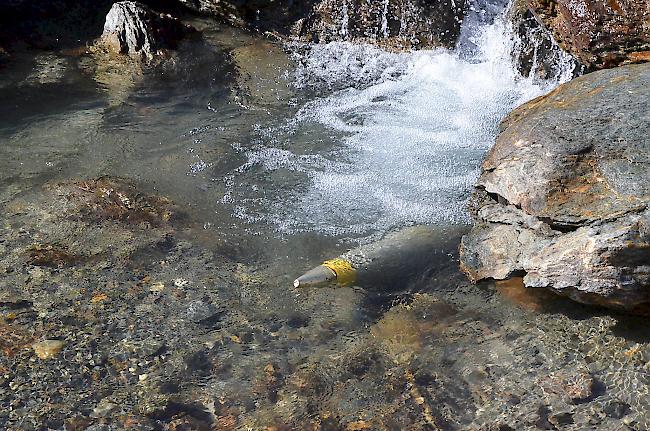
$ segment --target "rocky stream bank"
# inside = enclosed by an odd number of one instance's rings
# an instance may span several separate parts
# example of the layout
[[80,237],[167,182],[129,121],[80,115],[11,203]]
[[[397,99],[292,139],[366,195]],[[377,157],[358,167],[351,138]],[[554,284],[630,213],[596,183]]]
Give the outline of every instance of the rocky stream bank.
[[[169,198],[165,181],[140,168],[129,179],[116,175],[101,151],[154,153],[155,170],[186,169],[186,165],[162,153],[155,129],[164,125],[144,122],[170,102],[166,94],[182,94],[197,84],[193,74],[207,68],[228,83],[225,91],[212,75],[209,87],[239,109],[183,133],[194,148],[221,155],[224,149],[201,140],[210,128],[230,144],[223,118],[230,116],[243,126],[250,111],[267,113],[293,99],[284,77],[292,62],[280,44],[197,17],[182,21],[160,13],[163,3],[94,3],[103,15],[83,22],[84,37],[57,38],[61,28],[48,26],[69,3],[11,1],[0,8],[32,15],[35,21],[3,22],[2,28],[47,29],[29,39],[3,33],[0,44],[7,48],[5,68],[0,70],[0,93],[17,106],[22,95],[38,93],[27,120],[12,112],[12,104],[3,107],[0,211],[0,429],[15,430],[390,430],[646,430],[650,428],[650,342],[647,317],[629,315],[644,310],[648,297],[648,83],[649,65],[629,65],[585,75],[515,110],[504,121],[496,144],[487,157],[472,201],[476,224],[462,241],[462,251],[444,250],[430,275],[391,295],[371,294],[355,288],[328,288],[298,292],[289,289],[296,274],[251,245],[244,229],[234,235],[210,229],[196,205],[189,205],[181,192]],[[452,45],[460,35],[460,19],[472,10],[462,2],[396,1],[379,2],[189,1],[166,3],[165,13],[180,6],[285,39],[371,41],[394,48]],[[543,47],[551,48],[547,27],[586,69],[644,60],[646,2],[528,2],[517,16],[536,28]],[[589,31],[604,37],[596,44],[576,45],[581,4],[587,16],[602,14]],[[41,106],[83,82],[76,103],[53,105],[54,119]],[[528,46],[523,68],[543,76],[551,63],[534,70],[539,51]],[[136,142],[110,140],[121,133],[144,136],[155,144],[135,150]],[[28,155],[12,148],[35,137],[40,145]],[[308,258],[334,255],[340,246],[328,243]],[[283,254],[282,240],[265,245],[273,255]],[[80,131],[69,148],[63,145],[68,130]],[[472,285],[458,270],[459,259],[472,280],[483,281]],[[156,85],[164,89],[149,99],[141,95]],[[555,292],[584,303],[611,306],[614,311],[570,301]],[[82,178],[74,164],[93,165]],[[70,15],[93,8],[80,1]],[[313,248],[319,242],[306,234],[303,241]],[[25,46],[39,49],[32,58],[22,50]],[[166,122],[183,119],[176,111]],[[205,166],[195,165],[188,178]]]
[[503,279],[516,274],[524,275],[525,286],[547,288],[581,302],[634,310],[646,308],[650,300],[650,215],[647,210],[650,197],[650,97],[650,64],[620,67],[588,74],[562,85],[551,93],[517,108],[501,123],[502,131],[483,164],[473,201],[477,223],[470,234],[464,238],[461,248],[463,267],[473,281],[488,278]]

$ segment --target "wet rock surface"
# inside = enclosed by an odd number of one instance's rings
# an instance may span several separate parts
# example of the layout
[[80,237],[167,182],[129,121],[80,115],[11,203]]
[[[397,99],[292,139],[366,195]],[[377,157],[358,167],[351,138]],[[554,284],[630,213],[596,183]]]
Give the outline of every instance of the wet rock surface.
[[[167,14],[156,12],[136,2],[117,2],[107,15],[103,34],[88,48],[75,55],[77,66],[84,74],[92,77],[110,96],[110,105],[118,106],[124,103],[136,88],[145,85],[146,75],[151,74],[162,76],[166,79],[184,82],[191,80],[193,75],[208,67],[218,70],[229,67],[232,62],[226,52],[212,45],[203,38],[203,34],[193,26]],[[213,22],[206,28],[213,28],[218,25]]]
[[305,17],[318,0],[309,0],[297,2],[288,0],[273,1],[265,0],[255,0],[251,1],[241,0],[228,1],[212,0],[177,0],[180,4],[192,10],[205,14],[219,17],[238,27],[250,28],[262,31],[269,31],[287,35],[290,31],[291,26],[298,20]]
[[650,150],[647,88],[650,83],[650,65],[637,65],[589,74],[561,86],[549,94],[517,108],[502,123],[502,132],[485,160],[474,198],[476,225],[462,243],[462,263],[467,274],[474,280],[489,278],[502,279],[518,273],[525,273],[524,281],[527,287],[545,287],[582,302],[629,309],[642,306],[650,301],[648,294],[650,253],[649,176]]
[[460,33],[460,26],[466,10],[466,3],[461,1],[442,0],[438,1],[390,0],[379,2],[360,0],[324,0],[316,5],[310,15],[297,25],[296,32],[301,38],[319,43],[341,40],[368,41],[387,46],[407,48],[422,48],[442,46],[453,47]]
[[329,0],[296,2],[292,1],[272,1],[258,0],[251,2],[200,0],[181,0],[181,3],[199,12],[217,15],[236,25],[263,31],[273,32],[280,35],[297,37],[303,40],[322,43],[327,42],[345,40],[375,43],[395,48],[424,48],[440,46],[452,47],[459,36],[461,23],[467,6],[465,1],[397,0],[376,1],[360,0]]
[[527,0],[527,4],[538,20],[544,24],[552,33],[556,41],[584,65],[593,69],[607,68],[622,64],[641,62],[650,60],[650,0]]
[[517,35],[518,40],[514,48],[513,57],[520,72],[523,76],[532,76],[546,79],[551,78],[557,73],[558,65],[564,62],[572,62],[574,68],[573,75],[578,77],[582,68],[578,62],[563,51],[553,38],[551,33],[539,23],[527,5],[526,0],[515,0],[508,12],[508,21],[512,27],[513,33]]

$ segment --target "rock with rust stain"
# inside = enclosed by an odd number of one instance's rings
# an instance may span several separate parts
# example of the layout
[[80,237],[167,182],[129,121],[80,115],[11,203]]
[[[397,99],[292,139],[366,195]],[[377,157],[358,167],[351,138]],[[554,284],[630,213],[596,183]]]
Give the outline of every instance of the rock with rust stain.
[[502,131],[483,164],[473,201],[475,225],[470,233],[463,238],[461,246],[462,267],[472,280],[502,279],[521,274],[527,287],[545,287],[581,302],[631,310],[650,302],[650,142],[650,100],[647,96],[650,83],[650,64],[626,66],[592,73],[563,85],[547,95],[534,100],[514,110],[502,123]]
[[56,268],[61,268],[74,265],[76,263],[85,261],[84,257],[69,252],[66,247],[49,244],[35,244],[28,249],[28,261],[31,265]]
[[567,73],[567,68],[572,67],[572,75],[577,76],[582,69],[578,61],[565,51],[557,44],[552,35],[535,17],[528,7],[526,0],[514,0],[506,15],[508,21],[516,38],[516,42],[513,47],[512,56],[519,71],[522,75],[527,77],[531,76],[546,79],[558,80],[559,75]]
[[19,324],[10,322],[11,318],[6,320],[10,321],[5,323],[4,319],[0,319],[0,355],[4,355],[10,357],[15,355],[22,350],[28,349],[34,340],[33,335],[25,328]]
[[608,68],[623,64],[640,62],[650,60],[650,0],[525,0],[528,7],[539,21],[549,29],[558,43],[586,66],[593,69]]
[[582,364],[571,369],[561,369],[554,372],[549,375],[540,377],[538,381],[540,387],[547,398],[551,398],[554,396],[558,396],[571,403],[576,403],[583,402],[588,399],[593,395],[594,381],[593,377],[589,372],[584,364]]

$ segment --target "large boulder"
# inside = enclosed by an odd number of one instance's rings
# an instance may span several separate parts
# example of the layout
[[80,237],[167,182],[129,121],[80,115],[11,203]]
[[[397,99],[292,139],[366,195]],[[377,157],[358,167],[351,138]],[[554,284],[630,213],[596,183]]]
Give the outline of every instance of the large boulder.
[[592,73],[568,82],[545,96],[536,99],[514,110],[502,123],[502,130],[495,145],[486,157],[472,202],[476,224],[461,243],[461,266],[473,281],[484,279],[504,279],[514,275],[523,275],[526,287],[545,287],[581,302],[632,310],[650,302],[650,127],[650,64],[626,66]]
[[183,24],[178,19],[167,14],[155,12],[143,5],[134,1],[121,1],[114,4],[107,14],[103,32],[97,44],[106,48],[110,51],[121,54],[126,54],[134,58],[151,60],[158,56],[167,49],[175,49],[178,43],[182,38],[194,29]]
[[460,28],[466,9],[466,1],[444,0],[386,0],[382,1],[362,0],[323,0],[316,5],[308,17],[297,25],[293,30],[302,38],[317,42],[326,42],[340,40],[368,41],[396,47],[423,48],[438,46],[453,47],[460,33]]
[[272,32],[285,37],[294,36],[306,41],[323,42],[345,40],[370,42],[405,48],[417,47],[453,46],[460,32],[460,24],[466,10],[466,0],[310,0],[297,2],[292,0],[255,0],[251,1],[233,0],[178,0],[184,5],[199,12],[218,16],[235,25],[265,32]]
[[584,65],[592,69],[606,68],[624,64],[650,60],[650,0],[526,0],[528,7],[539,21],[549,29],[558,43],[579,60]]

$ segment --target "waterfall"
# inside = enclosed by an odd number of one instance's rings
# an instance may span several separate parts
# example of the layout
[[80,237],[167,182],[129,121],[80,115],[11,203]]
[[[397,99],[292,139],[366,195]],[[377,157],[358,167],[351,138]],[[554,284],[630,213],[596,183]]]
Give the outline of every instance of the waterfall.
[[381,23],[381,33],[382,37],[386,38],[389,36],[388,25],[389,4],[389,0],[383,0],[383,5]]
[[[445,223],[467,223],[466,199],[478,175],[481,159],[494,142],[500,120],[513,108],[552,89],[571,76],[570,63],[559,62],[553,78],[523,77],[519,73],[511,55],[516,48],[515,36],[505,18],[505,3],[501,0],[475,0],[471,5],[457,48],[452,51],[443,49],[392,54],[372,46],[341,42],[311,46],[307,53],[296,57],[300,64],[293,79],[296,90],[319,94],[302,105],[294,116],[278,127],[265,128],[253,145],[240,149],[248,159],[234,174],[226,196],[234,203],[237,215],[247,220],[274,224],[280,232],[316,231],[320,233],[364,238],[410,224]],[[302,178],[301,188],[282,184],[288,176]],[[250,183],[256,183],[261,174],[266,183],[256,185],[258,192],[251,192]]]
[[347,0],[345,0],[343,3],[342,13],[341,24],[340,28],[339,33],[343,39],[346,39],[348,35],[349,20]]

